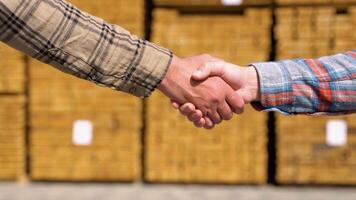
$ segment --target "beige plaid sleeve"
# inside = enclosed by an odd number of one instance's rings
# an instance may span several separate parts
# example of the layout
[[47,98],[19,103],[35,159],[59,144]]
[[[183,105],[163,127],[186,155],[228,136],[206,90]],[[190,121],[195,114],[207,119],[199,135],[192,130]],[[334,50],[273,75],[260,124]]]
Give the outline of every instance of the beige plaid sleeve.
[[147,97],[158,86],[165,74],[172,58],[172,52],[132,35],[124,29],[81,11],[72,5],[63,0],[0,0],[0,40],[34,58],[51,65],[62,71],[93,82],[99,85],[130,93],[139,97]]

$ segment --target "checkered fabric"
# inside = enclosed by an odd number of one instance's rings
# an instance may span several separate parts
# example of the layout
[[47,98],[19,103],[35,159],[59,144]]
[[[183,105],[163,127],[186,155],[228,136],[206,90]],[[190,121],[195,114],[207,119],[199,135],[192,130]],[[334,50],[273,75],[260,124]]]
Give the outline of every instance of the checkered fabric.
[[331,56],[322,57],[318,59],[301,59],[287,60],[276,62],[257,63],[253,64],[259,75],[261,96],[261,102],[253,105],[259,110],[274,111],[278,111],[285,114],[339,114],[352,113],[356,112],[356,49],[348,52],[338,54]]
[[149,96],[163,78],[172,58],[172,53],[165,49],[138,38],[119,26],[113,25],[80,10],[63,0],[0,0],[0,40],[34,58],[51,65],[62,71],[93,82],[97,84],[133,94],[140,97],[145,97]]

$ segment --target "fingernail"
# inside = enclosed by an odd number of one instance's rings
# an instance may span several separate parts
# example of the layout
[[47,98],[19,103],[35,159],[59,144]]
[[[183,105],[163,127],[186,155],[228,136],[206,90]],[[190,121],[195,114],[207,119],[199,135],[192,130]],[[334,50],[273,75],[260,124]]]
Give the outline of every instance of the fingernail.
[[198,69],[195,73],[196,76],[201,76],[203,72],[201,69]]

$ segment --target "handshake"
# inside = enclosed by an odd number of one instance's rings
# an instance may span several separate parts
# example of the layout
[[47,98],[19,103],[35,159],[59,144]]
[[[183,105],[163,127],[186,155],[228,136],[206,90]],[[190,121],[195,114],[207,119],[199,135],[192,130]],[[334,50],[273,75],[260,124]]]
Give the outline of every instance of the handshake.
[[165,77],[157,88],[172,100],[172,106],[177,109],[198,127],[203,127],[209,130],[224,120],[229,120],[233,117],[233,113],[239,114],[243,113],[245,105],[255,101],[259,101],[259,89],[258,76],[254,67],[243,67],[231,64],[209,55],[202,55],[183,59],[174,56],[171,64]]

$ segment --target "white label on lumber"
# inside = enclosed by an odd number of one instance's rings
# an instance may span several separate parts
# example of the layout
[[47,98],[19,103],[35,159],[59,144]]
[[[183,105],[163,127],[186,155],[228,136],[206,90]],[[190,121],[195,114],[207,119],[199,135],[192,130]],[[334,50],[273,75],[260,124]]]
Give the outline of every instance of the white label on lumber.
[[73,143],[76,145],[90,145],[92,144],[93,134],[93,126],[90,120],[76,120],[73,124],[73,131],[72,135]]
[[347,144],[347,122],[343,120],[329,120],[326,125],[327,134],[326,137],[326,141],[328,145],[333,146],[342,146]]
[[232,5],[241,5],[243,2],[243,0],[221,0],[222,4],[225,5],[229,5],[227,6]]

